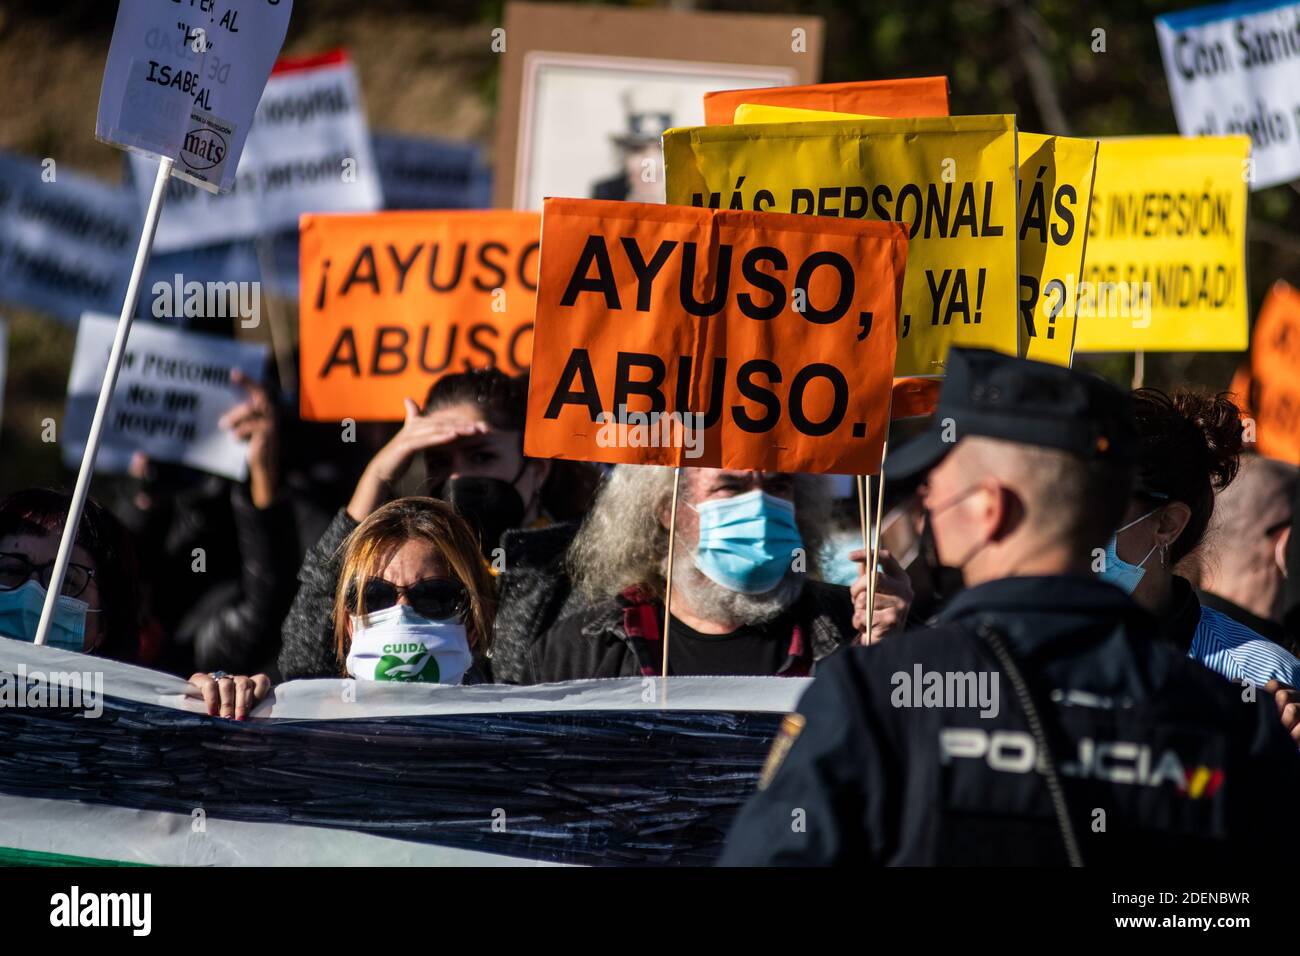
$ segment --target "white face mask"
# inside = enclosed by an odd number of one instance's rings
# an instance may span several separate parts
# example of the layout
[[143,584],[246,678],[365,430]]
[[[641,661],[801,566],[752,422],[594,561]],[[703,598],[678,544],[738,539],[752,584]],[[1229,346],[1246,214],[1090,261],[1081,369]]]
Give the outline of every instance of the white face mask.
[[348,673],[357,680],[459,684],[473,661],[464,624],[456,620],[430,621],[405,604],[397,604],[365,616],[353,615],[351,644],[346,663]]

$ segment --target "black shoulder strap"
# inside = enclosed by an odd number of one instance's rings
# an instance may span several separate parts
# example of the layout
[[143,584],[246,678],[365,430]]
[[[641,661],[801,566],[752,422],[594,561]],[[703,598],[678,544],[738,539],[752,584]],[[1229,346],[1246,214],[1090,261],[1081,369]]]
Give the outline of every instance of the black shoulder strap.
[[980,621],[976,633],[990,648],[1013,687],[1036,744],[1038,768],[1047,785],[1067,859],[1071,867],[1083,867],[1083,860],[1064,791],[1033,696],[1001,633],[989,621]]

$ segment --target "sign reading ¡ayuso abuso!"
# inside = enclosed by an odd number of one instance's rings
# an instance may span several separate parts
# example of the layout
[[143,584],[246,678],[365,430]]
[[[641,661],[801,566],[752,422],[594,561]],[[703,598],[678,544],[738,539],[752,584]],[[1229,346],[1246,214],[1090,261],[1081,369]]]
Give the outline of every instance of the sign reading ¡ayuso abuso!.
[[1300,178],[1300,3],[1250,0],[1193,9],[1159,17],[1155,21],[1175,113],[1181,134],[1201,136],[1243,134],[1250,135],[1255,169],[1251,188],[1264,188]]
[[102,141],[150,155],[175,159],[174,174],[212,192],[228,191],[233,184],[238,162],[264,87],[284,39],[293,0],[198,0],[184,5],[153,0],[120,0],[100,97],[95,136]]
[[[309,212],[370,212],[382,208],[383,198],[355,69],[344,51],[338,50],[320,56],[279,60],[266,84],[229,193],[216,196],[179,181],[170,182],[154,245],[155,252],[169,252],[297,228],[300,215]],[[147,204],[152,186],[153,161],[132,154],[133,176],[143,204]]]

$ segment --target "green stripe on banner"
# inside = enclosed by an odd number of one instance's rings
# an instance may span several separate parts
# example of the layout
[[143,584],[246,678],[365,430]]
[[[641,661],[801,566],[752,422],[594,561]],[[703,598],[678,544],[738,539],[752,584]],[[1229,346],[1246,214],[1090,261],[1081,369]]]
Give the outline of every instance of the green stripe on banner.
[[25,850],[5,847],[0,847],[0,866],[53,867],[126,867],[148,866],[148,864],[118,861]]

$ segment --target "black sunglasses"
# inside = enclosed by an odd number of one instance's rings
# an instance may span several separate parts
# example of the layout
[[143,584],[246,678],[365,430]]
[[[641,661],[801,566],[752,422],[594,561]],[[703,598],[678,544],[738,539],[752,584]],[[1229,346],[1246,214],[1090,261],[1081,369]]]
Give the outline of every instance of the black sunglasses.
[[411,607],[421,616],[434,620],[456,619],[463,622],[469,610],[469,594],[463,583],[454,579],[438,577],[427,578],[405,587],[397,586],[382,578],[374,577],[367,580],[361,588],[362,605],[358,605],[358,594],[356,582],[350,583],[346,594],[346,603],[350,613],[359,613],[358,606],[364,606],[366,614],[393,607],[403,595]]

